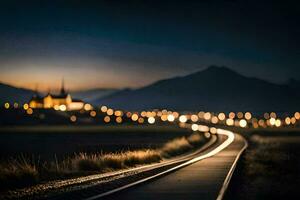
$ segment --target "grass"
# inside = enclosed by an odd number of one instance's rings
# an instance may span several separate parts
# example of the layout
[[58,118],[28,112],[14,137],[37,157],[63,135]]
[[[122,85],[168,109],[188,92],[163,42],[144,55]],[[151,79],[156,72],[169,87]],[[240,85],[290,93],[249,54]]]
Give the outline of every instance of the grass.
[[289,136],[286,136],[284,140],[275,136],[275,141],[273,136],[268,136],[262,139],[255,136],[251,138],[249,148],[247,149],[238,166],[237,171],[233,178],[232,183],[227,194],[226,194],[225,199],[241,199],[245,200],[256,199],[258,200],[263,199],[294,199],[294,197],[298,196],[298,189],[300,182],[300,162],[299,158],[300,154],[300,150],[299,143],[292,138],[288,141]]
[[100,173],[133,167],[147,164],[160,162],[161,160],[186,153],[205,143],[205,137],[204,137],[198,133],[194,133],[189,136],[176,138],[164,144],[161,148],[153,149],[145,149],[129,151],[125,151],[114,153],[78,153],[59,161],[54,155],[54,161],[48,162],[38,162],[34,157],[30,158],[22,156],[16,158],[0,164],[0,187],[2,190],[27,186],[39,183],[43,181],[47,181],[55,179],[60,179],[79,176],[96,173]]

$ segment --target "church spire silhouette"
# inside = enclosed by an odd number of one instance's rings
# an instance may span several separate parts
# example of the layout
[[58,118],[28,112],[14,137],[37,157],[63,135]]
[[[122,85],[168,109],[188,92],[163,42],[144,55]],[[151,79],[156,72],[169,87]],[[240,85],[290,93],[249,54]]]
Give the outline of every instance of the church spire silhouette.
[[62,79],[61,91],[60,92],[61,94],[65,94],[65,89],[64,76]]

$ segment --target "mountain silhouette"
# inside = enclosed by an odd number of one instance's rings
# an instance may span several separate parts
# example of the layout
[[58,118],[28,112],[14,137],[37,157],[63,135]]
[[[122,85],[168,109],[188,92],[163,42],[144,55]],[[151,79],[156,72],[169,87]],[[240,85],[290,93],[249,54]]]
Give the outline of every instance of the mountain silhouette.
[[2,104],[6,102],[10,102],[11,103],[15,102],[22,103],[28,102],[35,92],[31,90],[22,88],[19,88],[2,83],[0,83],[0,103]]
[[272,83],[256,78],[247,77],[225,67],[211,66],[204,70],[182,77],[177,77],[156,82],[148,86],[134,90],[121,91],[97,100],[95,103],[123,109],[134,110],[162,108],[181,110],[206,110],[219,112],[220,111],[251,111],[256,112],[273,111],[282,112],[298,110],[300,97],[296,91],[288,85],[281,85]]

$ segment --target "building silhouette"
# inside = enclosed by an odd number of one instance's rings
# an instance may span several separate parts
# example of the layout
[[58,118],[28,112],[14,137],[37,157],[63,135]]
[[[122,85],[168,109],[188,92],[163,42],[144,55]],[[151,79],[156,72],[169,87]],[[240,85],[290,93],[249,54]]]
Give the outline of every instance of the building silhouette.
[[36,109],[47,109],[64,110],[62,111],[69,110],[79,110],[83,109],[84,105],[84,101],[77,99],[73,99],[70,94],[66,92],[65,88],[64,79],[62,79],[62,82],[60,92],[58,95],[52,94],[49,91],[47,95],[43,97],[39,95],[37,91],[36,92],[29,102],[29,107]]

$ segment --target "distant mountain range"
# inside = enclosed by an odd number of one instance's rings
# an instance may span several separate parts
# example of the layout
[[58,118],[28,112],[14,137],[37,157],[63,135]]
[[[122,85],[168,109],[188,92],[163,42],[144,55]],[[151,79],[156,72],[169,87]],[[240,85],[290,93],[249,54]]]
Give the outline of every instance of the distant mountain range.
[[70,92],[71,96],[74,98],[80,99],[86,102],[93,103],[99,99],[111,94],[112,94],[119,91],[119,89],[115,89],[98,88],[96,89],[85,90],[77,91]]
[[6,102],[13,102],[24,103],[28,101],[32,96],[34,93],[34,91],[28,89],[20,88],[15,87],[1,83],[0,84],[0,103],[2,104]]
[[[300,82],[296,80],[291,80],[286,84],[275,84],[260,79],[247,77],[225,67],[211,66],[206,69],[186,76],[161,80],[145,87],[137,89],[126,89],[122,90],[110,89],[94,89],[76,92],[71,92],[72,96],[97,105],[107,105],[116,108],[132,110],[136,110],[161,108],[196,111],[196,110],[223,111],[249,111],[256,112],[273,111],[282,112],[300,110]],[[0,102],[12,101],[23,102],[28,101],[34,92],[30,90],[9,86],[4,84],[0,84]]]
[[164,108],[182,110],[199,110],[222,111],[251,111],[256,112],[271,111],[275,111],[279,112],[299,110],[300,106],[300,96],[298,88],[295,84],[291,84],[281,85],[268,82],[260,79],[247,77],[225,67],[211,66],[204,70],[186,76],[173,78],[159,81],[148,86],[139,89],[120,91],[99,99],[94,103],[108,105],[112,107],[132,110],[136,110],[158,108]]

